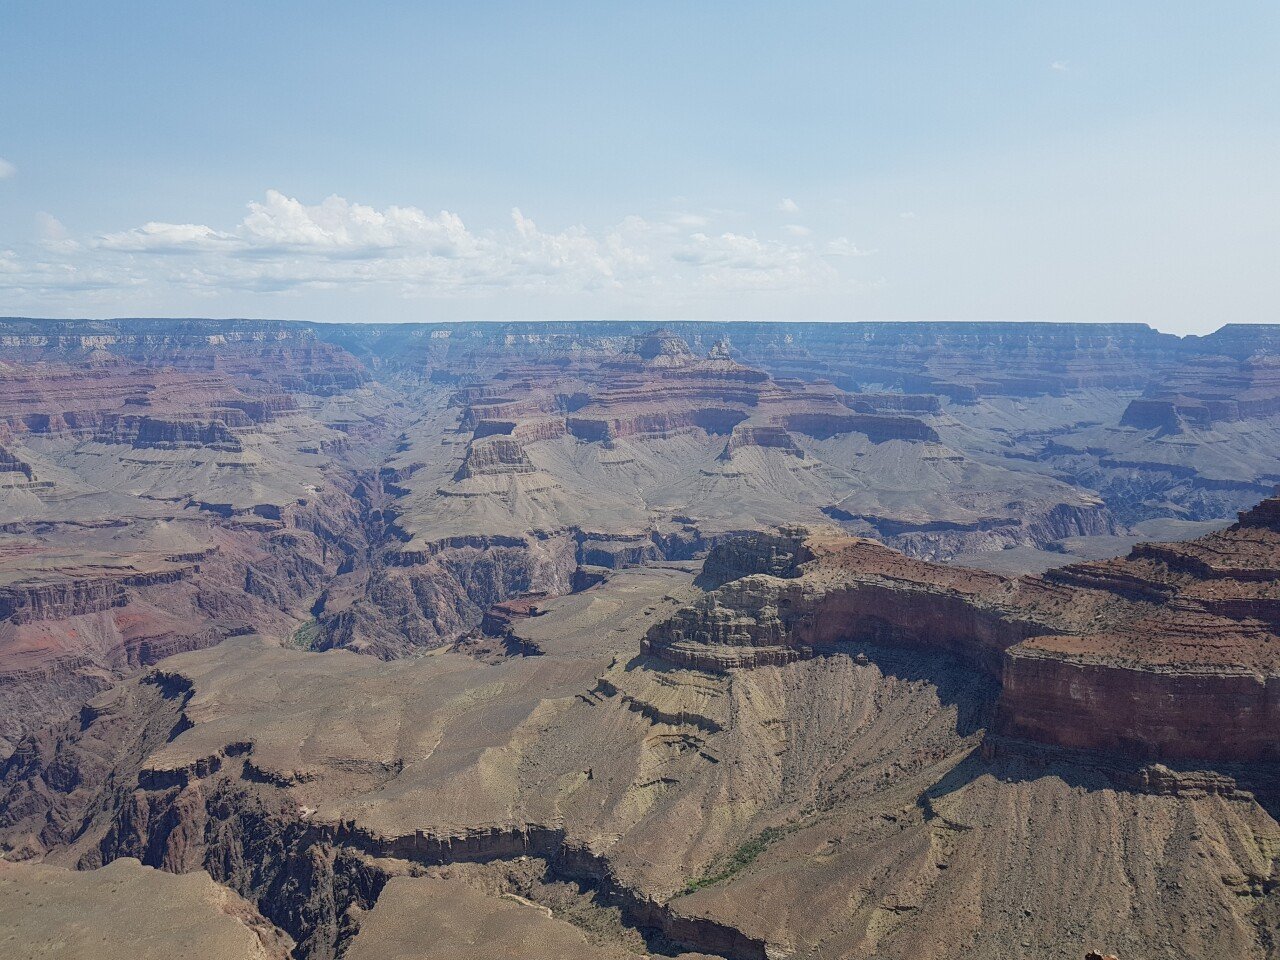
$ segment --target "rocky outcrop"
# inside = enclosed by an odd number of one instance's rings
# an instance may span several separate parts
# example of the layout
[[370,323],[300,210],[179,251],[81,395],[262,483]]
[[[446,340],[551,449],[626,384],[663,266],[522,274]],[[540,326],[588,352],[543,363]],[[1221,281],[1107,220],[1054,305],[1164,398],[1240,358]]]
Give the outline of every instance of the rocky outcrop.
[[1065,747],[1096,750],[1143,759],[1181,758],[1226,763],[1280,758],[1280,636],[1276,632],[1280,577],[1280,509],[1272,499],[1244,516],[1233,528],[1189,543],[1139,546],[1126,559],[1074,566],[1019,580],[909,559],[872,542],[809,537],[797,553],[804,560],[784,577],[758,571],[760,551],[727,544],[715,548],[706,563],[715,579],[742,568],[750,574],[724,583],[696,604],[648,631],[643,651],[684,666],[716,671],[788,662],[850,645],[882,645],[943,652],[1002,681],[997,725],[1004,734]]
[[578,548],[571,534],[543,538],[453,538],[435,543],[424,551],[398,551],[370,567],[334,581],[320,601],[317,618],[323,630],[315,645],[318,649],[346,648],[390,659],[450,642],[480,625],[486,612],[501,602],[533,593],[553,595],[571,592]]
[[804,542],[807,532],[802,528],[780,530],[775,533],[755,532],[725,539],[709,551],[697,581],[704,589],[714,589],[732,581],[754,574],[767,574],[781,579],[798,576],[800,565],[812,557],[805,551]]
[[521,444],[512,439],[500,438],[492,438],[482,441],[476,440],[469,445],[466,458],[455,475],[455,480],[463,480],[481,476],[491,476],[518,473],[533,473],[536,469],[530,461]]
[[[1002,650],[1044,628],[1034,619],[1002,604],[994,597],[1003,582],[998,576],[911,560],[873,541],[809,538],[799,548],[801,563],[784,578],[758,572],[726,583],[697,603],[649,631],[643,651],[688,666],[717,670],[786,662],[832,650],[842,643],[887,643],[948,652],[994,674]],[[713,572],[735,566],[735,558],[717,558],[717,552],[738,552],[732,544],[715,548],[707,561]]]
[[17,474],[29,482],[34,481],[34,472],[31,466],[4,447],[0,445],[0,474]]
[[794,438],[782,426],[760,426],[745,424],[740,424],[734,427],[721,455],[721,459],[731,460],[735,452],[746,447],[756,447],[776,449],[793,456],[803,459],[805,455],[803,451],[796,443]]

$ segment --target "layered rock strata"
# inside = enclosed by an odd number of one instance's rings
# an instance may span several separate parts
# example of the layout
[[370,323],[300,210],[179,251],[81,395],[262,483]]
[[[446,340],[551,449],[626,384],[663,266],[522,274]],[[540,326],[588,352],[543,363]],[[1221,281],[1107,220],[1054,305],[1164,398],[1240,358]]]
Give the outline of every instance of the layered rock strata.
[[[643,650],[683,666],[714,670],[786,663],[846,644],[883,644],[948,653],[1001,680],[998,728],[1010,736],[1146,759],[1175,758],[1228,762],[1280,759],[1280,500],[1275,498],[1244,514],[1233,527],[1192,542],[1138,545],[1125,559],[1064,567],[1040,577],[1015,578],[912,560],[870,541],[813,537],[795,544],[794,553],[789,577],[756,572],[763,549],[716,548],[707,564],[722,580],[735,565],[748,575],[730,580],[676,617],[651,629]],[[759,542],[776,549],[778,538]]]

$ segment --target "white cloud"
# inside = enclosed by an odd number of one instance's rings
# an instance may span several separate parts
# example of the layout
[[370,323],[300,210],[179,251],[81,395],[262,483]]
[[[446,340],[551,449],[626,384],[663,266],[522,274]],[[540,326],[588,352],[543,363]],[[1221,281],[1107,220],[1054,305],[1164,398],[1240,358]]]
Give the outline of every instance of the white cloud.
[[0,180],[10,179],[16,175],[17,169],[14,164],[0,157]]
[[1056,60],[1051,63],[1050,68],[1055,71],[1060,72],[1067,72],[1069,69],[1069,62],[1064,60]]
[[214,249],[220,245],[224,246],[237,240],[233,235],[219,232],[205,226],[193,224],[174,224],[149,222],[139,227],[115,233],[106,234],[98,239],[97,245],[103,249],[126,252],[185,253]]
[[775,239],[734,232],[708,233],[705,217],[673,213],[654,220],[632,215],[601,231],[578,225],[549,231],[515,207],[508,227],[473,231],[455,212],[428,214],[416,207],[373,208],[335,195],[312,205],[273,190],[250,204],[240,222],[227,230],[196,223],[151,222],[90,237],[74,237],[50,214],[38,218],[41,242],[26,251],[5,253],[0,263],[0,290],[17,291],[35,299],[99,289],[129,295],[141,288],[160,294],[180,290],[200,296],[239,291],[251,294],[379,287],[409,297],[481,298],[503,292],[572,296],[601,291],[642,298],[657,294],[678,298],[704,291],[832,291],[845,280],[830,258],[862,254],[846,239],[818,240],[806,226],[787,225]]
[[792,198],[783,198],[778,205],[778,211],[785,213],[797,213],[801,210],[799,206]]
[[38,211],[35,217],[37,232],[41,240],[48,242],[55,243],[67,240],[68,233],[64,225],[55,217],[44,211]]
[[918,215],[913,211],[903,211],[899,213],[899,218],[905,220],[914,220],[918,218]]
[[846,237],[838,237],[829,241],[825,246],[824,251],[825,255],[833,257],[863,257],[870,256],[878,251],[872,250],[865,250],[860,248]]

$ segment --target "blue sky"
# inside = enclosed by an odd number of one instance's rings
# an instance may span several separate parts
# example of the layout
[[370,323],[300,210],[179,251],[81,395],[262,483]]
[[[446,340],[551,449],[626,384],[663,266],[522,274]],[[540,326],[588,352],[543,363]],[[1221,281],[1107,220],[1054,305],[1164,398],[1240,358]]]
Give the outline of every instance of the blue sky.
[[344,320],[611,318],[1138,320],[1175,332],[1203,332],[1229,321],[1280,321],[1280,3],[789,3],[86,3],[9,0],[0,12],[0,312],[45,315],[248,315]]

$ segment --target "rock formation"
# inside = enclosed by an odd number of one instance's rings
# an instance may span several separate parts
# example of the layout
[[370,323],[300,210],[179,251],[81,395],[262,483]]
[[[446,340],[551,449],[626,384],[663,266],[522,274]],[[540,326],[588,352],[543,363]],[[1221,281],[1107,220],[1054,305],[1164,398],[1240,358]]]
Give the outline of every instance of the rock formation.
[[[1245,514],[1230,528],[1187,543],[1140,544],[1124,559],[1069,566],[1021,579],[912,560],[871,541],[814,536],[804,540],[767,537],[713,549],[706,565],[723,584],[676,617],[649,630],[644,650],[682,666],[714,670],[782,664],[852,644],[890,645],[941,652],[961,659],[1001,681],[998,728],[1010,736],[1145,760],[1170,758],[1230,762],[1280,760],[1280,498],[1272,498]],[[790,548],[790,560],[770,560],[771,571],[757,570],[756,558],[781,546]]]
[[[385,956],[424,937],[443,959],[457,940],[488,956],[545,952],[800,960],[828,956],[997,960],[1013,953],[1075,960],[1097,946],[1127,956],[1270,958],[1279,920],[1280,686],[1280,499],[1264,499],[1280,477],[1280,411],[1269,399],[1280,338],[1267,326],[1178,339],[1139,325],[831,324],[292,324],[249,321],[46,321],[0,320],[0,789],[0,851],[23,871],[81,870],[46,882],[43,912],[103,908],[143,931],[152,920],[102,888],[161,902],[297,960]],[[133,860],[189,879],[181,891]]]

